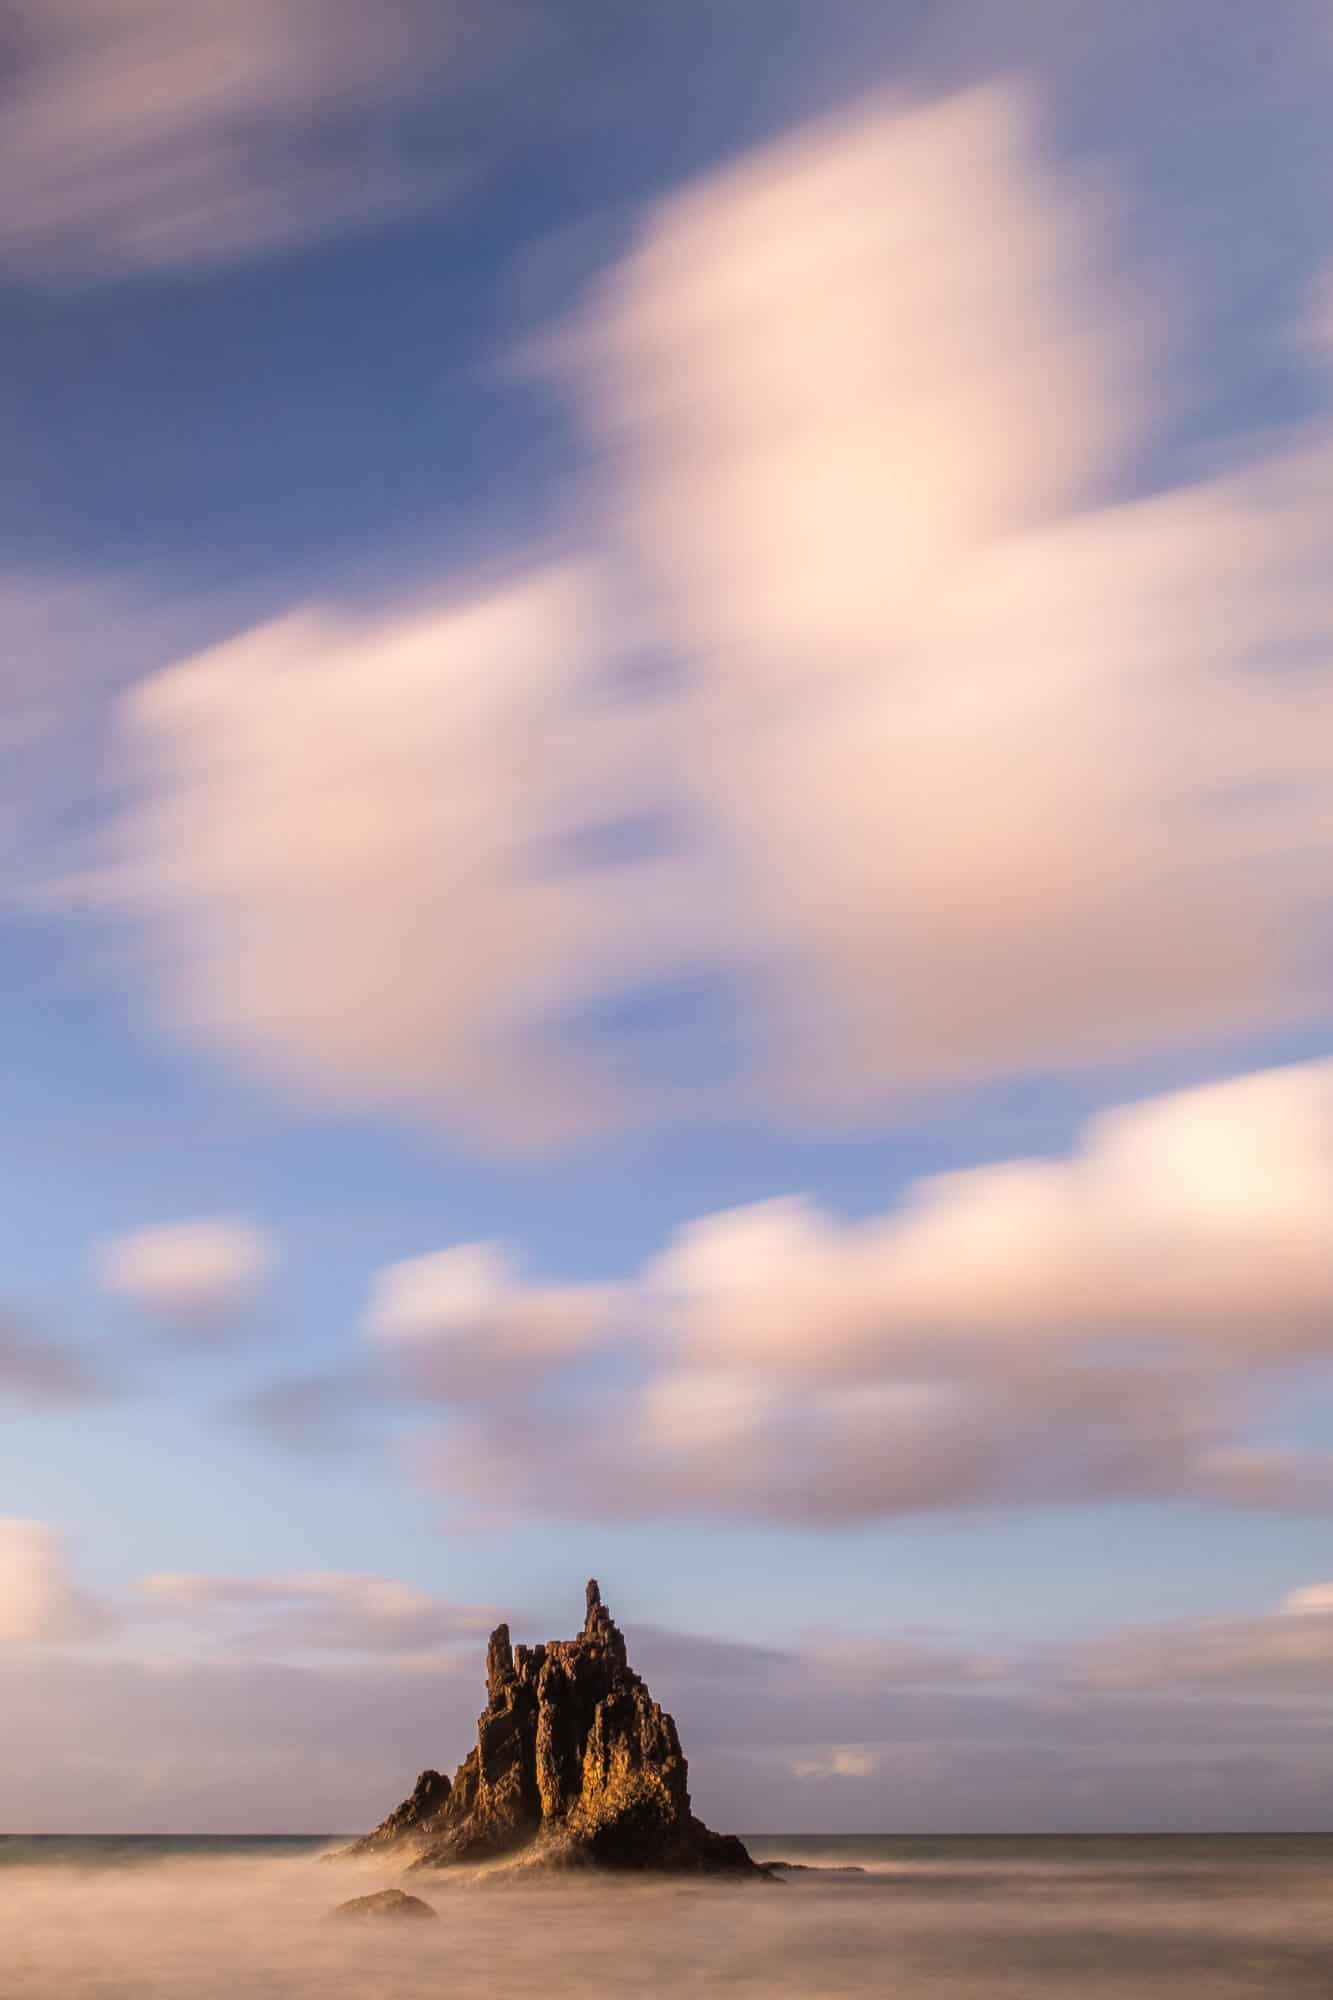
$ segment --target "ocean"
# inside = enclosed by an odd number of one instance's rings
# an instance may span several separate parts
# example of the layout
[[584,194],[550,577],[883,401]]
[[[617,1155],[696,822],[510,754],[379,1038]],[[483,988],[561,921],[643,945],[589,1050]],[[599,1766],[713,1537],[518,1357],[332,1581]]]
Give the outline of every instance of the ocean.
[[1283,2000],[1333,1996],[1333,1836],[1196,1837],[751,1839],[756,1858],[806,1863],[780,1885],[545,1879],[500,1884],[451,1874],[408,1882],[436,1908],[437,1924],[324,1924],[323,1915],[341,1899],[398,1881],[384,1863],[327,1862],[328,1838],[0,1838],[0,1995],[10,2000],[444,2000],[575,2000],[575,1996],[725,1996],[725,2000],[858,1996],[899,2000],[1220,2000],[1261,1994]]

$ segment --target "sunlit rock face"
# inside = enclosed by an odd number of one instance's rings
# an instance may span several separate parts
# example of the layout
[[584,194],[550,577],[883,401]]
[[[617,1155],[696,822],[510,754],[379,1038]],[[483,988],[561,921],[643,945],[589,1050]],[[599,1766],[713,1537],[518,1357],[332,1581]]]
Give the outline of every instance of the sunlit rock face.
[[492,1633],[487,1651],[487,1705],[478,1722],[478,1739],[451,1782],[435,1771],[423,1772],[411,1797],[350,1851],[359,1854],[398,1850],[417,1869],[516,1857],[547,1865],[591,1864],[614,1869],[759,1872],[739,1839],[714,1833],[691,1813],[685,1760],[673,1718],[658,1705],[627,1661],[624,1638],[590,1580],[584,1628],[576,1638],[513,1648],[507,1624]]

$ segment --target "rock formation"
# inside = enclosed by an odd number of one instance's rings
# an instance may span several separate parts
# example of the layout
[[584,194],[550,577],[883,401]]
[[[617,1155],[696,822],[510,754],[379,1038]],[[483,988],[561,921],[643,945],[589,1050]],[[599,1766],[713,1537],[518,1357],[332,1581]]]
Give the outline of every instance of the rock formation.
[[613,1869],[760,1872],[737,1837],[715,1834],[691,1814],[686,1764],[675,1725],[627,1663],[625,1641],[590,1580],[584,1626],[578,1638],[513,1648],[507,1624],[492,1633],[487,1650],[487,1705],[478,1722],[478,1739],[451,1782],[433,1769],[423,1773],[410,1797],[349,1853],[398,1852],[418,1870],[511,1857],[552,1865],[587,1863]]

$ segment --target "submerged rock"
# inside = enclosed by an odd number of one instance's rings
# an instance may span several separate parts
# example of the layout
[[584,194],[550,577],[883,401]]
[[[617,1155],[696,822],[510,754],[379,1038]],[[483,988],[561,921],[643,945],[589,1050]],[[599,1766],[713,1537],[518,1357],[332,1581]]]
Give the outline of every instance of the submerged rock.
[[781,1874],[794,1873],[811,1873],[842,1876],[865,1876],[869,1871],[859,1864],[809,1863],[779,1859],[766,1861],[763,1865],[767,1870]]
[[403,1918],[416,1919],[434,1919],[437,1913],[430,1905],[420,1898],[397,1889],[388,1889],[355,1898],[341,1904],[329,1913],[331,1917],[357,1919]]
[[584,1628],[576,1638],[514,1648],[507,1625],[497,1627],[486,1650],[487,1705],[478,1722],[477,1741],[450,1782],[434,1771],[423,1772],[411,1797],[347,1853],[400,1852],[413,1868],[426,1869],[512,1857],[547,1866],[591,1865],[617,1869],[728,1872],[762,1876],[739,1838],[712,1833],[691,1811],[686,1762],[674,1722],[627,1663],[625,1643],[593,1581],[588,1582]]

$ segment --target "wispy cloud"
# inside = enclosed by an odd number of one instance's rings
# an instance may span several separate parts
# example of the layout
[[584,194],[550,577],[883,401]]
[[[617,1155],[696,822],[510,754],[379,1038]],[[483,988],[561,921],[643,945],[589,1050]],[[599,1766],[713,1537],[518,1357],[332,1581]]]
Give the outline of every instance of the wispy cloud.
[[197,1622],[219,1613],[264,1611],[263,1623],[229,1639],[228,1643],[271,1657],[307,1651],[353,1654],[405,1655],[434,1652],[467,1639],[476,1643],[496,1621],[491,1609],[450,1604],[419,1588],[386,1577],[338,1572],[302,1572],[277,1575],[235,1576],[160,1571],[144,1578],[139,1591],[149,1606]]
[[1169,423],[1179,355],[1144,273],[1127,270],[1113,206],[1045,161],[1026,97],[998,85],[917,111],[877,103],[758,155],[663,206],[560,360],[600,423],[621,546],[657,585],[673,647],[698,666],[680,736],[689,785],[737,870],[732,950],[757,970],[775,1060],[763,1076],[766,1097],[860,1109],[922,1084],[1081,1064],[1327,1012],[1331,989],[1309,916],[1332,894],[1333,682],[1327,664],[1333,439],[1326,417],[1249,468],[1124,502],[1131,466]]
[[[1179,356],[1126,263],[1112,202],[1045,159],[1028,98],[998,85],[920,107],[876,100],[754,155],[651,210],[637,243],[544,353],[599,451],[582,554],[561,567],[463,579],[451,601],[368,618],[312,608],[150,676],[121,707],[120,770],[133,794],[89,891],[139,923],[167,1016],[294,1086],[523,1144],[666,1114],[729,1109],[828,1120],[890,1114],[906,1093],[1010,1074],[1095,1065],[1327,1016],[1331,994],[1319,913],[1333,896],[1333,683],[1328,666],[1333,429],[1322,416],[1211,477],[1125,500],[1132,471],[1170,426]],[[682,992],[725,992],[726,1040],[687,1077],[630,1073],[618,1021],[668,1022]],[[627,669],[646,656],[675,663],[647,692]]]
[[0,157],[0,259],[34,274],[84,278],[172,266],[207,266],[382,218],[448,195],[472,164],[426,140],[411,108],[474,79],[477,65],[493,57],[500,20],[486,27],[464,7],[390,0],[372,10],[332,0],[195,0],[186,8],[161,0],[20,0],[7,14],[7,107]]
[[[628,804],[651,737],[652,718],[582,699],[590,630],[605,636],[615,613],[586,569],[555,567],[416,615],[382,621],[308,612],[279,621],[140,684],[122,708],[124,771],[137,803],[115,835],[113,867],[90,888],[126,913],[155,914],[182,946],[168,1006],[189,1030],[227,1043],[254,1064],[350,1102],[385,1101],[415,1117],[471,1124],[521,1140],[605,1123],[616,1108],[612,1083],[547,1032],[551,1011],[572,1013],[607,984],[671,963],[682,865],[670,858],[586,874],[551,861],[560,839],[619,799]],[[317,699],[323,725],[308,726]]]
[[1320,1695],[1333,1671],[1333,1586],[1311,1585],[1292,1593],[1277,1611],[1248,1618],[1184,1622],[1137,1628],[1093,1643],[1073,1653],[1066,1669],[1070,1681],[1085,1687],[1108,1690],[1224,1691],[1251,1698]]

